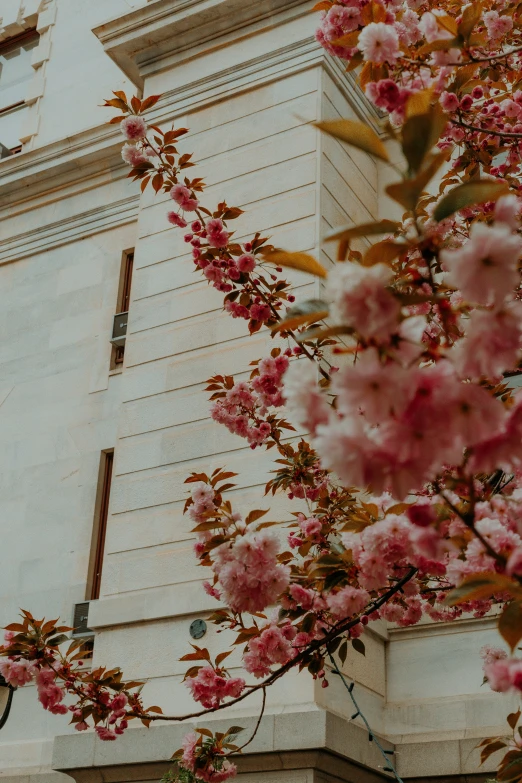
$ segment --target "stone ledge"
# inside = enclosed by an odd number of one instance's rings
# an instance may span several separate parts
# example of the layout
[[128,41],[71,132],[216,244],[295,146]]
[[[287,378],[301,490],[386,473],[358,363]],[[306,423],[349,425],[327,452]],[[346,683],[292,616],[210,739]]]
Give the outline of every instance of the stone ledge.
[[[285,765],[296,763],[310,768],[310,754],[325,754],[356,767],[360,775],[364,769],[375,782],[382,775],[383,760],[374,743],[369,742],[366,729],[335,714],[319,708],[307,710],[265,715],[255,739],[240,760],[241,772],[253,772],[270,769],[298,768]],[[102,743],[93,732],[56,737],[54,744],[52,768],[68,774],[80,783],[113,783],[119,781],[142,780],[143,765],[168,765],[173,752],[180,746],[184,735],[200,723],[184,723],[131,729],[115,743]],[[476,739],[453,739],[408,742],[394,746],[384,738],[378,738],[386,750],[395,750],[395,759],[399,775],[408,780],[432,778],[440,783],[447,779],[457,781],[460,776],[476,776],[477,782],[489,777],[498,765],[502,752],[493,756],[481,767]],[[212,718],[204,721],[204,725],[214,731],[224,731],[230,724],[230,720]],[[238,718],[248,738],[256,723],[255,717]],[[263,767],[255,766],[263,758]]]
[[[256,754],[267,754],[279,765],[282,754],[290,752],[328,751],[378,774],[383,761],[375,745],[369,742],[366,729],[319,708],[306,711],[265,715],[257,734],[241,761],[242,764],[255,764]],[[107,767],[122,766],[123,780],[129,780],[128,772],[129,766],[162,762],[169,762],[173,752],[179,747],[185,734],[199,724],[184,723],[179,724],[130,729],[115,743],[101,742],[93,732],[56,737],[54,744],[52,768],[70,774],[78,780],[77,772],[98,769],[105,771]],[[205,719],[205,726],[214,731],[224,731],[230,724],[230,720]],[[243,717],[238,719],[244,728],[246,738],[254,730],[256,717]],[[92,778],[82,777],[83,781],[107,780],[105,777]],[[393,750],[393,746],[385,740],[380,739],[385,748]]]

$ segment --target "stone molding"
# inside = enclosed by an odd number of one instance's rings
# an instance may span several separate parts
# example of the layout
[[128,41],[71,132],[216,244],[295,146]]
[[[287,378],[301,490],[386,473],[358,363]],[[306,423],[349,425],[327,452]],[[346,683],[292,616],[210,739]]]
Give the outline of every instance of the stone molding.
[[[259,772],[308,769],[330,775],[332,780],[362,783],[379,783],[390,778],[382,772],[383,759],[373,743],[369,742],[366,729],[331,712],[316,707],[308,710],[265,715],[254,741],[237,761],[240,775]],[[172,765],[170,758],[174,750],[181,746],[182,737],[197,724],[183,723],[130,729],[115,743],[102,743],[92,732],[58,736],[54,743],[52,769],[69,775],[79,783],[120,783],[156,779]],[[471,779],[479,782],[491,776],[499,760],[494,755],[481,768],[476,739],[450,739],[442,741],[417,741],[394,745],[380,737],[383,748],[395,751],[394,759],[401,777],[411,780],[461,781]],[[214,731],[224,731],[233,722],[238,722],[245,728],[245,737],[253,731],[257,718],[243,716],[205,719],[205,726]]]
[[[226,46],[237,39],[309,14],[309,4],[300,0],[250,0],[186,0],[174,6],[169,0],[156,0],[148,5],[97,27],[93,31],[103,45],[106,52],[139,88],[143,88],[147,75],[172,66],[173,58],[178,64],[186,57],[189,50]],[[284,47],[245,61],[241,65],[215,73],[201,80],[166,92],[151,115],[155,122],[161,122],[164,114],[173,103],[180,112],[227,97],[315,65],[323,65],[361,119],[377,126],[380,114],[357,87],[354,73],[347,74],[335,59],[328,55],[312,35],[300,40],[293,40]]]
[[136,221],[139,209],[139,195],[133,195],[119,201],[78,214],[71,218],[46,224],[36,229],[0,242],[0,264],[10,263],[44,251],[48,251],[59,246],[91,236],[96,233]]

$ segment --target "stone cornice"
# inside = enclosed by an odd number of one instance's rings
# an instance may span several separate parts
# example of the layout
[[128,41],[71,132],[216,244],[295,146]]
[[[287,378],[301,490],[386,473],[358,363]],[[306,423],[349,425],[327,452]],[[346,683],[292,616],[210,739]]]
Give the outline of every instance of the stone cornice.
[[127,198],[80,213],[71,218],[46,224],[38,228],[0,242],[0,264],[10,263],[53,248],[87,237],[99,232],[136,221],[139,208],[139,195],[132,195]]
[[178,52],[184,51],[196,45],[207,44],[220,37],[236,33],[248,26],[264,23],[268,27],[274,16],[303,15],[309,12],[309,4],[300,0],[184,0],[174,3],[170,0],[157,0],[143,7],[98,26],[93,31],[103,45],[106,52],[137,86],[143,87],[142,66],[147,62]]
[[[164,94],[149,115],[150,121],[156,124],[166,123],[193,111],[292,74],[321,65],[336,83],[361,119],[377,127],[378,115],[356,86],[353,75],[345,73],[339,63],[324,52],[310,36],[264,55],[246,60],[240,66],[220,70],[208,77],[175,87]],[[40,194],[53,191],[59,199],[59,189],[71,183],[78,183],[78,189],[82,189],[81,182],[104,170],[110,170],[113,176],[125,176],[126,170],[122,163],[120,155],[122,141],[117,126],[104,125],[94,127],[73,136],[4,160],[0,162],[0,207],[22,208]]]

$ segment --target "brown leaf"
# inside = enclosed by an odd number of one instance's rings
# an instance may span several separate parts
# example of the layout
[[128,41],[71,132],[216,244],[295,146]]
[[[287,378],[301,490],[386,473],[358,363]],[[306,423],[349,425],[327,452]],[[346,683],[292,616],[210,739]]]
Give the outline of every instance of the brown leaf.
[[498,627],[500,633],[503,638],[509,645],[512,651],[513,651],[522,638],[522,606],[520,602],[516,601],[512,601],[506,605],[499,619]]
[[466,577],[459,586],[450,592],[446,599],[446,603],[452,606],[468,601],[488,598],[492,596],[496,593],[508,592],[512,595],[522,597],[521,589],[514,581],[507,577],[493,572],[486,572],[481,574],[474,574]]
[[323,266],[314,258],[305,253],[296,252],[290,253],[280,250],[276,250],[262,255],[266,261],[275,265],[292,268],[324,278],[326,278],[327,274]]
[[402,253],[408,249],[408,244],[401,242],[401,243],[388,240],[384,240],[370,247],[366,252],[362,264],[365,266],[372,266],[378,263],[389,264]]
[[141,112],[144,112],[149,109],[156,104],[158,100],[162,97],[160,93],[159,95],[154,95],[150,96],[142,101],[141,106]]

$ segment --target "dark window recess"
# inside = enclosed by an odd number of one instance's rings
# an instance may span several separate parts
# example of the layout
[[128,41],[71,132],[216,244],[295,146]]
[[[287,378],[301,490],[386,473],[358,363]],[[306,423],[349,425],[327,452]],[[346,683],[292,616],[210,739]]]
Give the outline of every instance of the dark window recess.
[[73,624],[73,636],[77,636],[92,635],[92,631],[88,627],[88,622],[89,600],[75,605],[74,609]]
[[36,30],[32,29],[0,43],[0,160],[8,157],[21,151],[20,137],[22,133],[27,107],[25,100],[30,82],[34,75],[34,70],[31,65],[32,51],[39,43],[39,36]]
[[134,255],[134,251],[127,251],[123,255],[116,315],[114,316],[113,332],[111,341],[113,345],[113,366],[119,365],[123,362],[124,356],[127,327],[128,312],[130,304],[130,300]]
[[102,572],[107,525],[114,455],[113,451],[102,452],[101,458],[98,488],[93,533],[87,595],[87,599],[94,600],[99,598]]

